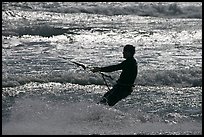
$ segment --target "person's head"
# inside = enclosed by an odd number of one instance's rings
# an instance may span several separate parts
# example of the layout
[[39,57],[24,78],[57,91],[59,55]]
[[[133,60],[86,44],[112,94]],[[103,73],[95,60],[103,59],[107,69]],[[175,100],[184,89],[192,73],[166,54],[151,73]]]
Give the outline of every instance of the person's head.
[[126,44],[123,50],[123,57],[126,58],[133,57],[135,53],[135,47],[131,45],[128,44],[127,46]]

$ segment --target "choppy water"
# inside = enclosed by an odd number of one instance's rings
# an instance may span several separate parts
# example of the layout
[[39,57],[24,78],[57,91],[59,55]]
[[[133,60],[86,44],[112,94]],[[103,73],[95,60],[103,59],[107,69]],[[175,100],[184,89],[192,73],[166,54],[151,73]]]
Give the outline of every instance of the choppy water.
[[[202,30],[202,3],[140,3],[136,2],[130,3],[111,2],[107,3],[91,2],[88,3],[82,2],[73,3],[69,2],[51,2],[47,3],[41,2],[26,2],[18,3],[8,2],[2,4],[2,117],[2,134],[145,134],[149,135],[168,134],[184,135],[191,134],[202,134]],[[136,52],[135,56],[139,66],[139,72],[132,95],[121,101],[113,107],[98,105],[96,103],[103,95],[108,90],[100,74],[86,71],[72,63],[71,61],[75,61],[84,64],[88,67],[97,66],[104,66],[118,63],[122,61],[122,51],[125,44],[133,44],[136,48]],[[111,87],[119,77],[120,71],[109,73],[115,80],[107,79]]]

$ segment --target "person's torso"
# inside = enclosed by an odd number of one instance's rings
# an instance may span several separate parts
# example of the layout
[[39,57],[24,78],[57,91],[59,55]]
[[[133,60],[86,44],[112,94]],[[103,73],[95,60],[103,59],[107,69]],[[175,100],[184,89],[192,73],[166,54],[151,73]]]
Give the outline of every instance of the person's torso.
[[129,84],[130,86],[133,85],[137,75],[137,63],[135,59],[133,58],[129,58],[122,62],[122,71],[120,77],[117,82],[119,84],[123,85],[123,84],[128,86]]

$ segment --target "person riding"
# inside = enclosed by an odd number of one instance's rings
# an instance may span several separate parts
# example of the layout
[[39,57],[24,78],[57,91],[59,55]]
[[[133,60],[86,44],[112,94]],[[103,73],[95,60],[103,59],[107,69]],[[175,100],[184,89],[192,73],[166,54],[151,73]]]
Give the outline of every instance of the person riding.
[[137,62],[134,57],[135,51],[135,47],[131,45],[127,44],[123,49],[123,56],[126,60],[116,65],[114,65],[103,67],[95,67],[90,71],[95,72],[111,72],[119,70],[123,70],[122,71],[118,80],[117,79],[117,83],[113,86],[113,88],[106,93],[104,95],[100,101],[99,102],[99,103],[104,104],[108,104],[109,106],[113,106],[119,101],[125,98],[133,92],[132,88],[134,85],[135,80],[137,76],[138,71],[138,67]]

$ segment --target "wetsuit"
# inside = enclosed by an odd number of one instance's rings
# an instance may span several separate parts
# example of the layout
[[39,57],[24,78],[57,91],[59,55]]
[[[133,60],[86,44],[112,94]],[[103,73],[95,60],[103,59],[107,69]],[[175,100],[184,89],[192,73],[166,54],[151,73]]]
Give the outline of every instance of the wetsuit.
[[117,102],[131,94],[132,90],[132,87],[136,78],[138,69],[136,60],[132,57],[130,58],[128,58],[121,63],[117,65],[114,65],[106,67],[101,67],[100,70],[102,72],[110,72],[120,70],[122,70],[121,74],[118,80],[116,85],[114,85],[112,89],[106,93],[105,93],[100,102],[100,103],[105,104],[107,103],[110,106],[112,106],[116,104]]

